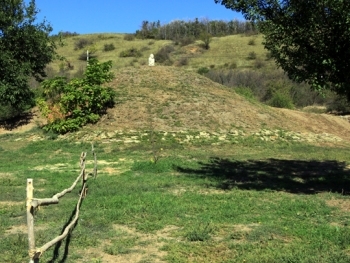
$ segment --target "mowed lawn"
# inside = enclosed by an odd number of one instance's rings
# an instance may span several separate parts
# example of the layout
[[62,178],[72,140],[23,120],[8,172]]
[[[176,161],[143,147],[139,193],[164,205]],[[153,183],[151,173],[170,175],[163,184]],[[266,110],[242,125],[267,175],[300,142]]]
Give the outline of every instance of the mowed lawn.
[[[292,142],[266,142],[246,139],[234,144],[226,143],[215,145],[203,143],[183,143],[160,141],[157,149],[146,140],[138,143],[126,144],[122,142],[94,143],[98,161],[98,174],[96,179],[89,175],[87,196],[83,201],[78,222],[67,238],[44,253],[39,262],[255,262],[350,262],[350,206],[349,195],[350,167],[350,151],[348,147],[334,146],[321,146]],[[82,151],[87,151],[87,172],[92,174],[93,162],[90,143],[78,141],[57,140],[29,141],[32,135],[28,133],[23,135],[1,135],[0,190],[0,246],[2,253],[1,262],[29,262],[26,222],[26,178],[34,178],[34,197],[39,198],[51,197],[71,185],[80,172],[79,157]],[[35,213],[35,230],[36,246],[40,247],[61,233],[74,212],[79,195],[79,184],[76,189],[64,196],[57,205],[41,207]]]

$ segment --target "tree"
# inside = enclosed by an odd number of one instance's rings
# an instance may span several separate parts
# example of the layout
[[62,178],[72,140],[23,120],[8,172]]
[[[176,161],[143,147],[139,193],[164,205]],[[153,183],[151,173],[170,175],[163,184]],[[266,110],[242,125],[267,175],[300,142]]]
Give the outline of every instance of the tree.
[[35,25],[36,16],[38,12],[35,5],[35,0],[31,0],[27,5],[21,0],[0,0],[0,110],[2,113],[2,119],[16,116],[33,105],[34,101],[33,91],[29,87],[28,82],[28,78],[32,76],[39,81],[45,76],[44,70],[46,65],[54,59],[55,55],[55,45],[49,35],[52,30],[51,26],[45,21]]
[[85,72],[83,78],[77,78],[70,80],[64,77],[56,77],[52,79],[44,80],[41,85],[43,90],[43,97],[37,99],[37,104],[43,116],[47,118],[48,124],[44,126],[44,130],[62,134],[77,130],[88,123],[93,123],[97,122],[102,114],[106,113],[107,108],[113,107],[114,103],[115,93],[113,89],[104,85],[113,80],[114,76],[111,70],[112,64],[111,60],[100,64],[97,59],[90,59]]
[[318,0],[311,1],[289,0],[213,0],[228,8],[242,13],[247,20],[258,22],[259,29],[265,36],[264,44],[266,49],[270,51],[278,66],[282,68],[288,75],[292,79],[299,82],[306,82],[319,91],[326,89],[330,89],[350,100],[350,1],[348,0]]
[[212,39],[212,35],[206,31],[202,31],[202,32],[199,37],[202,42],[203,40],[203,46],[207,51],[210,47],[210,43]]

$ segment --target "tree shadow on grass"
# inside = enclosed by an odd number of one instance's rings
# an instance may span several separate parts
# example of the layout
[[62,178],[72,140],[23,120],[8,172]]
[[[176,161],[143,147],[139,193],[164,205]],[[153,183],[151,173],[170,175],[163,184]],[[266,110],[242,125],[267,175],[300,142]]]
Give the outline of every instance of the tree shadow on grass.
[[32,119],[33,119],[34,115],[32,112],[28,112],[26,113],[22,113],[21,115],[11,118],[7,120],[1,120],[0,123],[0,128],[11,131],[12,130],[22,126],[25,125],[29,124]]
[[348,195],[350,192],[349,186],[350,180],[350,169],[346,167],[346,162],[330,161],[322,161],[308,160],[310,161],[294,160],[268,159],[264,160],[251,160],[241,161],[218,158],[211,158],[207,163],[199,162],[200,167],[196,169],[176,166],[176,170],[183,173],[200,177],[213,179],[215,187],[226,190],[234,188],[249,190],[264,190],[268,189],[278,191],[284,191],[292,193],[309,194],[313,194],[321,192],[334,192]]

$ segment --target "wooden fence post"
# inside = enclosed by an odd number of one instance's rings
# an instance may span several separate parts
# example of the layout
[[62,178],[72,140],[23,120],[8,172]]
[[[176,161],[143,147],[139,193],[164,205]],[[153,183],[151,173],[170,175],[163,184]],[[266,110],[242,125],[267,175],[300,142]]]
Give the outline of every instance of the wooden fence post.
[[94,147],[94,145],[92,142],[92,151],[94,159],[94,165],[93,174],[95,180],[97,176],[97,158]]
[[[69,233],[76,223],[79,217],[80,207],[82,200],[86,195],[88,190],[87,185],[88,175],[85,170],[86,162],[86,152],[82,152],[80,158],[80,162],[81,172],[73,183],[70,187],[56,194],[51,198],[38,199],[33,197],[34,188],[33,185],[33,179],[27,177],[26,199],[27,221],[28,231],[29,255],[30,259],[29,263],[39,263],[39,259],[42,254],[48,249],[52,246],[66,237]],[[34,221],[34,213],[35,209],[42,205],[46,205],[55,204],[59,203],[59,199],[67,193],[73,190],[81,178],[82,180],[82,187],[80,192],[80,196],[76,207],[76,211],[74,219],[65,228],[63,233],[39,248],[35,248]],[[97,159],[95,153],[93,149],[95,165],[94,169],[97,173]],[[96,178],[96,172],[95,175]]]
[[33,179],[29,178],[27,180],[27,186],[26,190],[27,194],[26,204],[27,212],[27,219],[28,233],[29,253],[30,259],[29,263],[34,263],[35,249],[35,245],[34,224],[34,213],[32,205],[34,187],[33,186]]

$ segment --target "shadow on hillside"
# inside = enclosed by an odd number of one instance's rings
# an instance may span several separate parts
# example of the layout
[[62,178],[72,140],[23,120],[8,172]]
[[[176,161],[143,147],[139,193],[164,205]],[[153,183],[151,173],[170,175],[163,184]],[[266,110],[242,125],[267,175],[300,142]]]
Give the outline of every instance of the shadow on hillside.
[[264,160],[254,160],[240,161],[217,158],[211,158],[208,163],[199,162],[200,168],[196,169],[181,167],[176,167],[177,171],[187,174],[198,176],[202,178],[212,178],[215,182],[215,186],[221,189],[229,190],[233,188],[252,190],[263,190],[268,189],[278,191],[283,191],[300,194],[313,194],[321,192],[335,192],[349,195],[350,171],[344,162],[332,161],[311,161],[270,159]]
[[11,131],[12,130],[17,128],[21,126],[29,124],[30,122],[33,118],[34,114],[30,112],[26,113],[24,113],[19,116],[17,116],[7,120],[4,120],[0,121],[0,128]]

